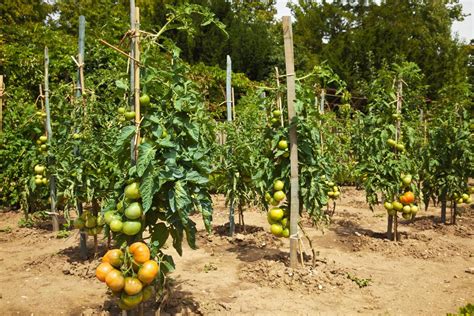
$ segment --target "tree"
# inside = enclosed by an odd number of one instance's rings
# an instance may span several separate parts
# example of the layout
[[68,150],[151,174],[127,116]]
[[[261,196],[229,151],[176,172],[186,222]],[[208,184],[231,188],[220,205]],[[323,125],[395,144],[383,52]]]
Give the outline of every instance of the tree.
[[372,69],[379,69],[385,64],[399,63],[403,61],[415,62],[426,76],[425,83],[430,83],[429,96],[433,98],[437,96],[437,91],[447,82],[456,82],[465,77],[466,59],[458,41],[451,36],[451,24],[463,18],[461,5],[456,0],[448,4],[437,1],[428,2],[417,0],[407,0],[399,1],[389,0],[380,5],[371,2],[368,6],[343,4],[339,2],[323,3],[301,1],[292,8],[297,20],[295,27],[295,43],[298,53],[304,56],[306,69],[324,60],[354,89],[360,80],[368,81],[373,73]]

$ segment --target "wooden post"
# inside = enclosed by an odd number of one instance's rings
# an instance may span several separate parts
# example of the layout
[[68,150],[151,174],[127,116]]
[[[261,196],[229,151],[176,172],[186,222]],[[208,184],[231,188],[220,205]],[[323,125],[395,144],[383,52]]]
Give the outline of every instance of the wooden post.
[[[135,59],[135,39],[136,41],[135,32],[135,23],[136,19],[135,10],[135,0],[130,0],[130,30],[132,33],[130,48],[130,56]],[[135,67],[136,63],[131,59],[129,57],[128,61],[130,66],[130,83],[129,100],[129,104],[131,111],[134,111],[135,105],[134,93],[135,81]],[[135,142],[136,138],[131,139],[131,158],[133,164],[135,161]]]
[[140,47],[139,49],[140,41],[140,35],[139,31],[140,23],[139,8],[135,6],[135,29],[133,30],[134,46],[134,71],[134,104],[135,118],[136,132],[134,144],[134,158],[136,162],[138,159],[138,147],[140,143],[140,124],[141,120],[140,105],[140,100],[139,102],[140,94],[140,68],[139,64],[140,60]]
[[[44,96],[46,112],[46,119],[47,138],[48,151],[51,146],[52,137],[51,118],[51,114],[49,102],[49,58],[48,49],[49,48],[45,47],[44,54],[44,64],[45,68],[44,77],[44,85],[45,87],[44,92]],[[56,194],[55,179],[54,175],[50,175],[50,190],[51,206],[52,228],[54,232],[59,231],[59,223],[57,214],[56,209]],[[48,153],[48,166],[51,166],[52,162],[52,158]]]
[[[78,60],[79,64],[77,67],[76,97],[81,99],[85,89],[84,82],[84,71],[83,73],[84,65],[85,43],[85,17],[81,15],[79,18],[79,25],[78,48]],[[84,229],[80,229],[80,256],[83,260],[87,259],[87,235]],[[79,217],[83,211],[83,206],[82,201],[78,198],[76,193],[76,206]],[[74,152],[77,157],[79,154],[79,149],[75,145]],[[76,126],[76,133],[78,130]]]
[[[401,115],[402,99],[402,94],[403,84],[402,80],[399,80],[398,82],[396,98],[397,98],[396,108],[396,112],[399,117]],[[393,218],[393,239],[394,241],[398,241],[398,215],[396,212]],[[396,130],[395,141],[398,143],[400,139],[401,135],[401,119],[396,120]]]
[[[232,78],[232,64],[231,59],[229,55],[227,55],[226,60],[226,97],[227,117],[227,121],[230,122],[232,121],[232,86],[231,82]],[[229,207],[229,235],[232,236],[235,231],[235,223],[234,212],[233,197],[231,192]],[[233,153],[228,153],[231,154]]]
[[297,254],[298,244],[299,200],[298,163],[297,131],[296,127],[292,122],[296,115],[294,104],[296,98],[295,83],[294,55],[293,48],[293,40],[291,20],[290,16],[284,16],[282,20],[284,40],[285,61],[286,69],[288,117],[290,125],[289,135],[290,145],[290,190],[291,188],[290,196],[291,200],[290,209],[290,265],[293,269],[298,267],[298,258]]
[[3,105],[4,89],[3,75],[0,75],[0,133],[2,133],[3,129]]

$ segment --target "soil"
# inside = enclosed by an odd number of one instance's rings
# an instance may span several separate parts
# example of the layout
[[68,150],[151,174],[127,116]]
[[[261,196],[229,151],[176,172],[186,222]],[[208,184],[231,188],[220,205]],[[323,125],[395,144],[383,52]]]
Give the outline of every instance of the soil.
[[[386,219],[385,211],[379,206],[372,212],[365,202],[363,192],[347,186],[343,191],[330,225],[323,229],[314,227],[308,219],[304,220],[305,229],[315,248],[316,257],[312,259],[312,253],[307,240],[303,237],[304,265],[296,269],[290,269],[288,260],[289,240],[273,237],[269,232],[265,214],[253,209],[245,211],[246,228],[237,225],[234,237],[228,237],[228,213],[222,196],[215,196],[214,228],[212,234],[206,234],[197,214],[193,219],[198,223],[197,250],[185,246],[183,256],[179,257],[170,245],[164,251],[174,256],[177,270],[169,275],[169,291],[159,309],[151,303],[145,306],[145,315],[236,315],[354,315],[444,315],[474,301],[474,208],[462,207],[455,226],[439,224],[439,208],[429,207],[427,211],[421,210],[413,221],[400,221],[400,241],[394,242],[385,239]],[[91,259],[83,261],[79,256],[77,231],[72,231],[68,237],[60,238],[49,230],[47,225],[30,228],[18,227],[22,213],[2,212],[0,216],[0,307],[3,315],[119,315],[118,311],[104,284],[95,279],[95,268],[105,250],[105,240],[99,239],[99,252],[95,259],[92,254],[93,244],[92,237],[88,242]]]

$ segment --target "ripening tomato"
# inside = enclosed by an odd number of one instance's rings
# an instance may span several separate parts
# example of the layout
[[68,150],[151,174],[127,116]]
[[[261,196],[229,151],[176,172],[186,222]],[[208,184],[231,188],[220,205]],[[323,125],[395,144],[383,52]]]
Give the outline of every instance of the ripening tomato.
[[144,302],[150,299],[153,295],[153,287],[151,286],[147,286],[142,289],[143,297],[142,301]]
[[150,284],[155,278],[159,271],[159,267],[156,261],[152,260],[149,260],[144,263],[143,264],[138,273],[138,279],[141,281],[146,284]]
[[405,193],[404,193],[400,199],[400,201],[404,204],[410,204],[414,202],[415,198],[414,193],[409,191]]
[[107,285],[112,291],[116,292],[120,291],[124,288],[125,284],[125,279],[121,271],[114,269],[108,273],[105,280]]
[[137,293],[139,294],[132,295],[128,295],[124,292],[121,296],[121,300],[119,300],[125,304],[125,306],[132,307],[134,307],[141,303],[143,298],[143,293],[141,292]]
[[144,263],[149,260],[150,260],[150,251],[147,245],[141,242],[137,242],[133,244],[129,247],[129,252],[133,255],[133,259],[138,263]]
[[106,262],[102,262],[96,269],[96,276],[101,282],[105,282],[105,281],[107,274],[113,270],[114,270],[114,268],[110,263]]
[[126,277],[125,280],[124,291],[129,295],[133,295],[137,294],[142,290],[143,286],[143,285],[140,280],[134,277]]
[[121,266],[123,261],[123,252],[119,249],[112,249],[108,251],[107,252],[102,259],[102,262],[107,262],[111,264],[112,266],[117,267],[117,268]]

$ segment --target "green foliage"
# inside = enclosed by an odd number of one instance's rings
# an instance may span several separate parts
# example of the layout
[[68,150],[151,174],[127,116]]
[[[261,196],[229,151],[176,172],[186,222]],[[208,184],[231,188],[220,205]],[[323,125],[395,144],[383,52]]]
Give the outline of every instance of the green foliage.
[[447,316],[470,316],[474,315],[474,305],[470,303],[462,307],[460,307],[458,313],[454,314],[450,313],[447,313]]
[[[382,70],[368,88],[369,93],[368,100],[367,113],[358,113],[355,117],[356,130],[352,141],[352,145],[357,163],[356,170],[362,181],[367,197],[367,202],[372,205],[380,203],[379,194],[383,196],[386,201],[392,201],[397,199],[398,195],[402,190],[400,186],[400,178],[402,174],[410,174],[417,180],[420,164],[414,153],[418,152],[418,147],[421,136],[418,114],[423,105],[417,98],[420,94],[419,86],[420,78],[418,69],[412,64],[407,63],[400,66],[394,65],[392,69],[386,69]],[[397,119],[393,116],[396,112],[398,80],[403,80],[403,100],[401,108],[401,126],[399,143],[404,144],[405,150],[394,150],[387,143],[389,139],[396,139],[396,123]]]
[[472,116],[468,109],[472,106],[470,98],[471,94],[470,87],[466,85],[458,85],[454,86],[447,86],[442,93],[442,97],[438,102],[434,103],[428,117],[426,141],[422,151],[423,171],[423,190],[425,203],[428,203],[430,198],[438,197],[443,201],[455,199],[455,194],[460,195],[466,192],[468,178],[474,176],[474,148],[472,126],[470,126]]

